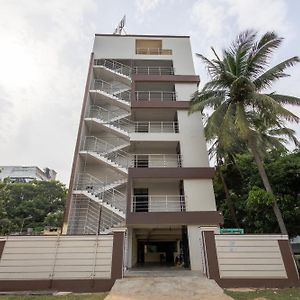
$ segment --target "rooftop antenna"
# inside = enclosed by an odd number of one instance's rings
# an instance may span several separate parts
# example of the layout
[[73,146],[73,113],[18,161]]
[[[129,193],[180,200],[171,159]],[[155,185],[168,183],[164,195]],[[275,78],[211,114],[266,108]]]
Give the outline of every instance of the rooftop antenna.
[[126,35],[126,33],[124,29],[125,24],[126,20],[126,16],[125,14],[117,26],[113,33],[115,35],[120,35],[122,34],[122,30]]

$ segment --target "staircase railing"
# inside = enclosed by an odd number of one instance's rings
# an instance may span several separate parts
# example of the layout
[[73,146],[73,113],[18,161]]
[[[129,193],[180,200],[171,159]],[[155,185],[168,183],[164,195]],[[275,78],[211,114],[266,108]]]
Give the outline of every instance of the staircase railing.
[[76,179],[74,189],[77,190],[85,190],[93,194],[101,193],[103,190],[105,186],[105,183],[97,178],[93,176],[88,173],[79,173]]
[[95,118],[100,119],[106,122],[109,122],[114,119],[122,118],[122,116],[130,114],[125,111],[121,109],[113,110],[108,110],[102,107],[95,105],[91,105],[89,110],[88,111],[87,117],[91,118]]
[[115,207],[124,212],[126,212],[126,194],[123,193],[115,189],[112,189],[104,192],[104,197],[106,203],[113,205],[111,206]]
[[97,66],[103,66],[117,73],[130,77],[132,72],[132,68],[126,65],[116,61],[105,59],[95,59],[94,61],[94,65]]
[[106,184],[102,181],[95,177],[87,173],[80,173],[77,178],[75,186],[75,190],[83,190],[88,192],[92,194],[101,200],[124,212],[126,208],[126,195],[114,188],[108,189],[110,190],[105,190]]
[[92,83],[91,85],[91,89],[94,90],[99,90],[111,95],[121,100],[128,102],[130,102],[131,96],[131,90],[118,92],[115,87],[111,84],[105,81],[99,79],[95,79]]
[[110,151],[114,149],[124,145],[125,146],[130,145],[123,140],[119,139],[115,139],[115,143],[110,143],[94,136],[86,136],[82,145],[81,150],[86,151],[90,151],[95,152],[99,154],[105,154]]
[[132,164],[132,155],[122,150],[118,150],[113,152],[105,154],[104,157],[120,166],[120,167],[127,168],[131,166]]

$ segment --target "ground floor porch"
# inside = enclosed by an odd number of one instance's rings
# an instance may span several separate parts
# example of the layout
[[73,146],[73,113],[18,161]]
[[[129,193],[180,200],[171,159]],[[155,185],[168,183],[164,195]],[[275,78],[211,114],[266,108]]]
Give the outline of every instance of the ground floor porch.
[[126,244],[125,269],[129,270],[164,271],[188,270],[199,271],[204,271],[201,256],[201,249],[202,245],[201,240],[201,232],[198,226],[173,225],[165,226],[166,225],[146,226],[141,226],[131,227],[127,228],[127,240]]

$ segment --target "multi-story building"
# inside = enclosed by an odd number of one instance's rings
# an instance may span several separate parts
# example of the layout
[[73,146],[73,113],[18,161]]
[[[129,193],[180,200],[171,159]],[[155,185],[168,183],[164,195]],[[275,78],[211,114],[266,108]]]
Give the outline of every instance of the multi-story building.
[[97,34],[91,56],[71,176],[69,194],[66,208],[63,232],[69,234],[103,234],[111,232],[113,227],[122,226],[127,228],[126,251],[126,267],[155,264],[170,265],[178,263],[195,270],[201,269],[200,244],[201,235],[200,226],[219,226],[223,217],[216,210],[212,181],[214,171],[209,165],[200,112],[189,115],[189,102],[192,94],[197,90],[199,79],[195,74],[189,36],[112,35],[104,34]]
[[33,166],[0,166],[0,180],[2,180],[9,177],[12,182],[29,182],[35,180],[43,180],[41,181],[55,180],[57,174],[56,171],[52,170],[53,169],[46,168],[42,171],[39,167]]

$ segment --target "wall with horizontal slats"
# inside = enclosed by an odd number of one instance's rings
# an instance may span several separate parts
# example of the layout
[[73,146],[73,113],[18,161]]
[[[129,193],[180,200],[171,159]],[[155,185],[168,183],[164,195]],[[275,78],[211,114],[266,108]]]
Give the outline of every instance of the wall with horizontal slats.
[[28,236],[24,237],[16,236],[10,236],[5,238],[5,244],[0,262],[0,280],[16,280],[45,279],[111,279],[113,240],[113,235],[101,235],[99,236]]
[[278,242],[281,236],[263,235],[215,235],[216,247],[220,278],[267,278],[286,279],[287,275]]

